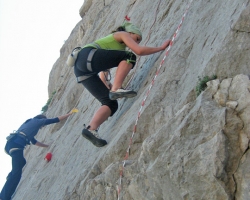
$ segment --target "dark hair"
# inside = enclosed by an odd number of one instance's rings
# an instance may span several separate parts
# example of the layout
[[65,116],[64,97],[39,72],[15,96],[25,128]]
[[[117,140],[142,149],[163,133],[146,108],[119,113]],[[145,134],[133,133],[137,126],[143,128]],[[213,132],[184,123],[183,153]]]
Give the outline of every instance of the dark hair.
[[48,118],[44,115],[40,115],[42,114],[36,116],[33,118],[39,119]]
[[125,28],[123,26],[119,26],[115,31],[112,31],[112,33],[123,31],[125,31]]

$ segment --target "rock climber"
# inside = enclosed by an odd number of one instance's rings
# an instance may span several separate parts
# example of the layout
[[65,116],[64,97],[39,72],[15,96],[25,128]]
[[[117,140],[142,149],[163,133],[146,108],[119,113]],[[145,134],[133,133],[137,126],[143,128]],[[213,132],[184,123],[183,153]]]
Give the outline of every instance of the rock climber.
[[[96,112],[90,122],[89,125],[82,130],[82,135],[96,146],[101,147],[107,144],[106,140],[100,138],[97,132],[98,127],[111,116],[115,113],[118,108],[118,103],[116,99],[126,97],[131,98],[137,95],[136,91],[122,89],[122,85],[125,78],[131,69],[135,66],[136,60],[136,54],[141,56],[153,54],[164,50],[170,45],[170,40],[166,40],[161,46],[157,47],[140,46],[139,44],[142,39],[142,34],[139,28],[135,25],[126,21],[125,23],[110,34],[89,44],[85,45],[79,53],[75,63],[74,70],[78,83],[82,83],[85,88],[101,103],[101,107]],[[111,84],[108,78],[110,68],[114,68],[115,66],[117,68],[113,84]],[[125,50],[126,46],[135,53]]]
[[42,147],[49,147],[49,145],[42,143],[38,141],[34,138],[37,134],[39,130],[45,126],[50,124],[57,123],[69,117],[73,113],[68,113],[68,114],[54,118],[47,119],[45,115],[38,115],[33,118],[26,120],[15,133],[11,133],[7,138],[7,142],[5,146],[5,152],[12,157],[12,170],[8,175],[5,184],[2,189],[0,196],[0,200],[10,200],[18,185],[20,181],[22,173],[22,169],[26,163],[23,152],[25,147],[31,143],[37,146]]

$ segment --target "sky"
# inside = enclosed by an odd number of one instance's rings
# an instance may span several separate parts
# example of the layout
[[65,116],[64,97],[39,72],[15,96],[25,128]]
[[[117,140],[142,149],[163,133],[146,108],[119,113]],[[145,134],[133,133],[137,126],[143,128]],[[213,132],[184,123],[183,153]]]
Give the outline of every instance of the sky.
[[33,0],[0,0],[0,96],[0,157],[1,161],[0,170],[0,191],[5,183],[6,177],[11,170],[11,157],[4,153],[4,147],[6,143],[6,138],[13,130],[17,130],[24,121],[41,113],[41,109],[46,103],[48,99],[48,86],[49,74],[53,65],[59,57],[60,53],[60,49],[69,36],[74,27],[81,19],[79,14],[79,10],[83,4],[84,0],[45,0],[41,1]]

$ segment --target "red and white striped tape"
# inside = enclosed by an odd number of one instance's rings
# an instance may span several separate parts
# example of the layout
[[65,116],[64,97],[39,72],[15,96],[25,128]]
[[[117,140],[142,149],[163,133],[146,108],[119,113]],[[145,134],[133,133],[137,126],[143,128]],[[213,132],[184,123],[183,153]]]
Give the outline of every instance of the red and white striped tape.
[[161,62],[154,77],[148,90],[147,90],[145,98],[143,100],[137,116],[133,130],[133,132],[131,136],[129,141],[129,145],[126,152],[123,162],[123,164],[120,168],[120,176],[117,188],[118,196],[118,200],[120,200],[120,196],[122,185],[122,178],[124,170],[125,164],[126,166],[126,161],[128,160],[129,154],[130,149],[133,142],[133,138],[136,132],[138,121],[141,115],[142,109],[145,104],[146,100],[149,95],[150,91],[154,84],[157,77],[164,62],[172,46],[183,23],[185,17],[193,0],[191,0],[188,5],[183,16],[182,15],[181,21],[176,31],[173,36],[171,41]]

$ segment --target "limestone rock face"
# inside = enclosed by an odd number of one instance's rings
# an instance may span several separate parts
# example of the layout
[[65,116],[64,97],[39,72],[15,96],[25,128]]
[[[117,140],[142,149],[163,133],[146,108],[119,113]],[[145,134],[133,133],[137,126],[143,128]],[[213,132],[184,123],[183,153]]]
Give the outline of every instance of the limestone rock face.
[[[205,0],[192,2],[176,39],[156,79],[144,105],[141,110],[135,133],[132,138],[134,126],[143,100],[166,52],[161,52],[153,55],[138,57],[136,66],[130,73],[124,85],[138,92],[136,98],[119,100],[119,110],[101,126],[99,132],[100,136],[108,141],[108,145],[98,149],[80,135],[84,124],[88,124],[100,104],[81,84],[77,84],[72,68],[67,67],[65,63],[68,55],[75,46],[82,46],[110,33],[124,21],[124,16],[128,15],[133,23],[139,26],[143,33],[142,45],[159,46],[168,38],[172,38],[188,5],[188,1],[176,0],[153,1],[147,0],[131,0],[127,1],[117,0],[102,1],[96,0],[85,0],[79,12],[82,18],[73,29],[68,39],[62,47],[60,56],[55,63],[50,73],[48,90],[49,94],[56,91],[46,115],[51,118],[63,114],[75,107],[80,111],[63,122],[45,127],[37,136],[38,140],[52,144],[48,150],[34,146],[27,147],[25,154],[27,164],[24,169],[23,176],[13,200],[70,200],[108,200],[119,199],[128,200],[202,200],[245,200],[250,199],[250,156],[249,149],[250,127],[250,51],[249,15],[250,11],[249,0],[221,0],[213,1]],[[195,90],[200,77],[216,75],[218,78],[207,83],[207,87],[197,98]],[[48,163],[43,159],[48,151],[53,154],[52,160]],[[123,160],[132,139],[131,147],[124,166]],[[112,77],[116,74],[113,68]]]

